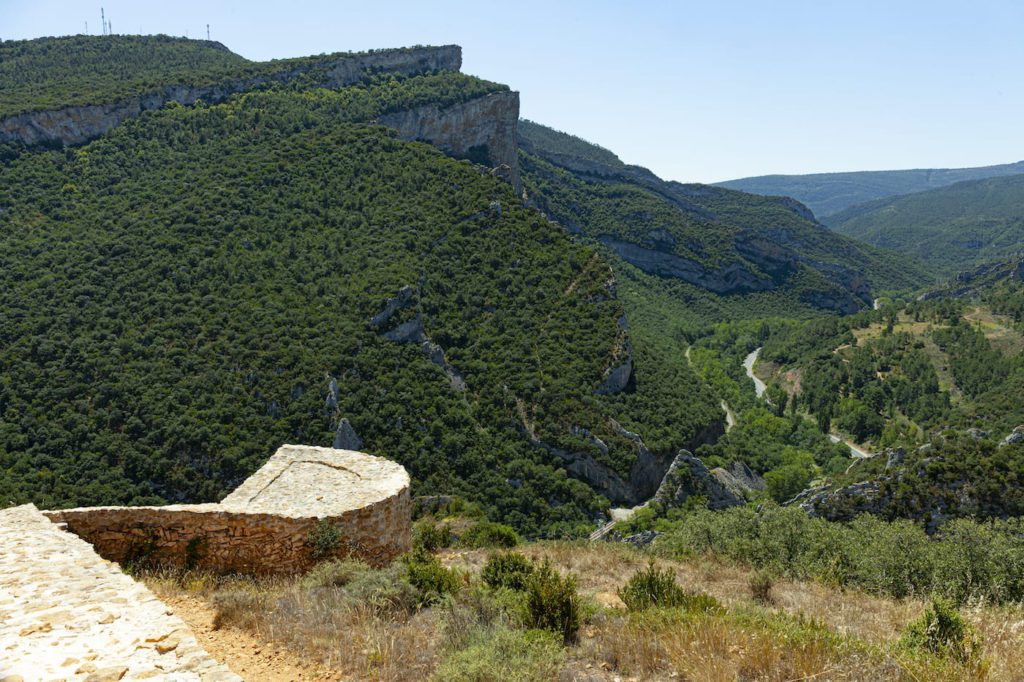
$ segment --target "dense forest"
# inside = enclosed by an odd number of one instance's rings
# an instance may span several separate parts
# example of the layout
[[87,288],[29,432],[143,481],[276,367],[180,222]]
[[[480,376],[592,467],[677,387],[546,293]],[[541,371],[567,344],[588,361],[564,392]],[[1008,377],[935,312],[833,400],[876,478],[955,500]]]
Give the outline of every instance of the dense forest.
[[[881,465],[853,467],[843,437],[874,449],[922,446],[973,427],[989,445],[1024,419],[1015,396],[1024,379],[1020,357],[1024,296],[1014,279],[975,292],[970,300],[911,301],[907,294],[933,279],[923,264],[830,232],[795,200],[665,181],[580,138],[523,120],[518,132],[523,196],[485,169],[372,124],[382,115],[431,104],[445,109],[508,87],[453,72],[367,73],[350,88],[320,89],[315,58],[252,65],[215,44],[166,38],[77,38],[2,44],[8,110],[48,107],[54,102],[100,101],[171,82],[212,82],[302,63],[315,65],[310,77],[265,82],[222,103],[173,104],[143,114],[91,143],[66,149],[2,149],[0,186],[0,500],[54,506],[212,501],[232,489],[284,441],[329,445],[341,420],[349,420],[366,451],[401,461],[414,477],[414,494],[456,494],[481,504],[488,515],[530,535],[582,535],[604,518],[610,504],[642,502],[614,487],[635,477],[637,457],[649,449],[662,467],[682,448],[691,448],[710,469],[742,462],[766,485],[748,501],[785,503],[811,486],[847,484]],[[78,50],[102,77],[85,89],[75,68],[34,73]],[[741,362],[758,347],[768,400],[756,399]],[[1003,481],[1020,462],[991,455],[984,445],[970,456]],[[652,508],[633,524],[638,529],[664,511]],[[609,390],[607,379],[618,371],[627,379]],[[722,434],[726,409],[736,422]]]
[[[348,418],[369,451],[396,459],[410,468],[418,493],[456,492],[487,503],[490,513],[528,532],[573,532],[608,504],[584,483],[567,478],[558,460],[524,436],[564,449],[586,451],[610,470],[628,474],[637,445],[621,432],[642,433],[653,451],[673,452],[722,415],[686,365],[659,362],[675,350],[639,333],[631,342],[637,368],[635,392],[598,395],[604,372],[621,356],[623,311],[607,263],[538,213],[518,206],[510,187],[423,144],[396,141],[388,130],[355,123],[423,101],[452,103],[493,90],[494,85],[449,72],[404,79],[378,75],[343,91],[278,89],[241,96],[221,106],[165,106],[82,148],[24,153],[5,163],[0,174],[2,353],[0,357],[0,464],[4,502],[34,501],[41,506],[212,500],[230,490],[282,442],[331,443],[337,419]],[[415,292],[380,329],[370,323],[405,287]],[[386,338],[385,333],[410,324],[423,330],[408,344]]]
[[1001,260],[1020,250],[1024,231],[1024,173],[1008,176],[961,182],[947,187],[858,205],[830,217],[826,223],[836,231],[872,244],[902,252],[920,259],[945,276],[951,276],[984,263]]

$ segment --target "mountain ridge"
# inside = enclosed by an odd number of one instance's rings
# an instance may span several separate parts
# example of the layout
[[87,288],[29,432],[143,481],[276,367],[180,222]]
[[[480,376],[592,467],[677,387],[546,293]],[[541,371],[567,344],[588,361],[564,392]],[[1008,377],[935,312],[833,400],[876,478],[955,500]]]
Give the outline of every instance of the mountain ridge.
[[831,216],[859,204],[889,197],[905,195],[949,185],[967,180],[1024,173],[1024,161],[977,167],[886,170],[878,171],[855,171],[790,175],[778,174],[755,176],[719,182],[714,185],[765,195],[792,197],[806,204],[820,220],[826,223]]

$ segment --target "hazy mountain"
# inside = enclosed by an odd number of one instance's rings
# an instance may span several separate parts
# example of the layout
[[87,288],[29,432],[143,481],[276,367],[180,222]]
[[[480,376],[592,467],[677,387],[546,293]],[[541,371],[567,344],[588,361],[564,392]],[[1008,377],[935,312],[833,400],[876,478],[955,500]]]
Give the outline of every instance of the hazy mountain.
[[944,274],[950,275],[988,261],[1004,259],[1024,246],[1024,174],[958,183],[947,187],[868,203],[850,208],[831,217],[827,222],[836,231],[881,247],[897,250],[920,259]]
[[820,220],[831,224],[830,216],[856,205],[883,198],[914,193],[945,186],[964,181],[1024,173],[1024,161],[1014,163],[972,168],[952,169],[925,169],[828,173],[800,175],[769,175],[745,178],[716,183],[720,186],[757,194],[792,197],[806,204]]

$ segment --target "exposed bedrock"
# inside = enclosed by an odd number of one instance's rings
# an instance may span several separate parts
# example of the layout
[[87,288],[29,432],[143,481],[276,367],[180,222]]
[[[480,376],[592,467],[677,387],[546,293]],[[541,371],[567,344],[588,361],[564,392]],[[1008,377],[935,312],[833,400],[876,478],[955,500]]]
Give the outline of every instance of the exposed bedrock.
[[[571,476],[585,482],[615,505],[634,506],[651,498],[658,490],[675,458],[672,454],[654,453],[648,449],[639,435],[615,425],[619,434],[634,442],[636,446],[636,456],[631,466],[629,476],[625,477],[607,465],[598,461],[589,452],[573,452],[553,446],[535,437],[530,437],[531,444],[544,450],[557,457]],[[718,420],[710,424],[687,443],[687,448],[695,448],[707,443],[712,443],[724,433],[724,421]],[[600,449],[607,449],[604,443],[591,435],[586,429],[575,428],[576,434],[590,437]]]
[[519,115],[519,96],[517,92],[506,91],[494,93],[444,108],[431,104],[403,111],[393,112],[380,117],[377,123],[397,130],[400,138],[428,142],[451,156],[466,159],[502,170],[497,175],[509,181],[519,196],[522,192],[516,140]]
[[439,47],[425,47],[332,57],[322,62],[307,64],[267,75],[233,80],[204,86],[171,85],[117,102],[23,113],[0,120],[0,142],[19,142],[27,145],[52,144],[70,145],[83,143],[104,134],[124,121],[145,111],[157,109],[172,101],[188,106],[201,99],[208,102],[219,102],[234,94],[258,88],[271,82],[287,82],[313,71],[323,71],[325,75],[316,85],[332,88],[344,87],[358,82],[368,70],[408,75],[438,71],[458,71],[461,67],[461,47],[451,45]]
[[757,276],[737,261],[713,270],[706,268],[698,262],[684,257],[645,247],[607,235],[600,235],[599,240],[626,261],[647,273],[665,277],[674,277],[719,294],[770,290],[775,285],[772,281]]

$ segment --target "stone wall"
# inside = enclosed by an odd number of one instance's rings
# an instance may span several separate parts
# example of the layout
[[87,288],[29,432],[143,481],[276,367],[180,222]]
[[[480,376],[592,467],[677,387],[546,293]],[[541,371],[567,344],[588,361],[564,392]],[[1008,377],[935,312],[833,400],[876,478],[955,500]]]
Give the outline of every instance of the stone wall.
[[50,522],[31,505],[0,510],[0,680],[124,680],[173,680],[179,682],[239,682],[243,679],[218,662],[202,649],[189,628],[146,588],[97,555],[89,545]]
[[316,560],[309,533],[324,523],[337,530],[337,544],[330,556],[352,556],[380,566],[411,549],[411,504],[408,475],[399,464],[351,451],[284,445],[266,464],[220,504],[178,505],[162,507],[95,507],[43,512],[54,522],[66,524],[66,528],[90,543],[103,558],[121,563],[135,561],[147,564],[195,568],[221,572],[284,574],[307,570]]

